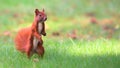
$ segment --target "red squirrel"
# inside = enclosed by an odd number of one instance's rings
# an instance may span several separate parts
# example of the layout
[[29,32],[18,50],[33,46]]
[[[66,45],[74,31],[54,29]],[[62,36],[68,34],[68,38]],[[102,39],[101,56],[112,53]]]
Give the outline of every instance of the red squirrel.
[[27,54],[28,58],[30,57],[35,53],[39,54],[38,55],[43,57],[44,53],[44,49],[43,44],[42,35],[45,36],[46,36],[45,27],[45,21],[47,20],[47,16],[44,12],[44,8],[43,11],[39,11],[38,9],[35,9],[35,15],[33,23],[31,27],[28,27],[20,30],[16,36],[15,39],[15,45],[17,50],[19,51]]

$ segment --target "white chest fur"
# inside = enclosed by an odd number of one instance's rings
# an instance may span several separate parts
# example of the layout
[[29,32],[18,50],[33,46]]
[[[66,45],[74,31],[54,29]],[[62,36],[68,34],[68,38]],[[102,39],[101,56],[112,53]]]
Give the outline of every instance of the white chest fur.
[[38,25],[38,29],[39,35],[41,33],[43,25],[41,24],[43,23],[39,23]]
[[[33,43],[33,50],[35,50],[37,48],[39,40],[34,36]],[[42,27],[42,23],[38,23],[38,27],[37,27],[39,34],[41,33],[43,25]]]

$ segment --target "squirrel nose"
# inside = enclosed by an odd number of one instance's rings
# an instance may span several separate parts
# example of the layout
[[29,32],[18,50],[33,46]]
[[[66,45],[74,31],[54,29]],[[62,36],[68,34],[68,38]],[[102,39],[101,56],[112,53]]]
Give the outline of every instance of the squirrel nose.
[[47,19],[47,17],[45,17],[44,20],[45,22]]

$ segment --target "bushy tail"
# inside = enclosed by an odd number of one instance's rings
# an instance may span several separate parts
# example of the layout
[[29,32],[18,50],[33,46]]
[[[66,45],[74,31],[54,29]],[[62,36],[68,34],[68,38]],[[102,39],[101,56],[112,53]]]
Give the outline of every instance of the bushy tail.
[[14,43],[15,41],[15,46],[18,51],[22,52],[26,52],[26,48],[28,41],[28,37],[30,33],[28,28],[24,29],[23,29],[19,31],[16,37]]

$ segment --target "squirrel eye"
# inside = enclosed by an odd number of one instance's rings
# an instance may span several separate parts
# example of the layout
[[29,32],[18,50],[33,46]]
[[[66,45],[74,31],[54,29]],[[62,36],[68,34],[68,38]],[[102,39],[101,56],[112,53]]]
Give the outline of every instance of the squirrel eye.
[[43,15],[40,14],[39,16],[41,17]]
[[43,15],[40,14],[39,16],[41,17]]

